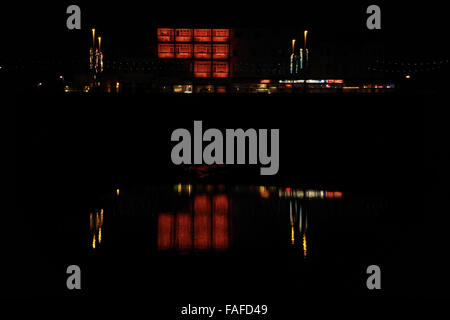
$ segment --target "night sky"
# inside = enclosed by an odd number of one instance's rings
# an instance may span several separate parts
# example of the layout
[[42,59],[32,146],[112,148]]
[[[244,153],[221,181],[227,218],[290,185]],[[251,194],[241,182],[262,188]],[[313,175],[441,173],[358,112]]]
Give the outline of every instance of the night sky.
[[[38,248],[51,257],[52,231],[58,229],[60,208],[67,203],[77,203],[73,208],[79,209],[114,184],[176,182],[178,172],[171,171],[169,138],[171,130],[179,127],[192,128],[193,120],[204,120],[206,128],[264,128],[279,127],[282,133],[280,174],[264,181],[249,171],[248,176],[238,174],[229,176],[227,182],[300,184],[332,187],[359,194],[381,195],[390,201],[392,215],[385,224],[397,228],[400,248],[408,248],[408,258],[403,261],[409,277],[420,276],[417,294],[433,291],[436,296],[447,287],[438,285],[444,274],[446,226],[440,205],[448,203],[448,126],[444,108],[447,104],[445,74],[440,72],[439,79],[421,79],[431,85],[434,80],[441,91],[397,93],[392,95],[366,96],[312,96],[290,95],[274,97],[200,96],[111,97],[69,96],[16,96],[13,107],[5,101],[7,112],[13,110],[15,141],[14,151],[16,172],[18,225],[23,225],[28,236],[18,240],[25,253],[17,260],[24,263],[16,269],[25,274],[29,260],[40,258]],[[11,3],[1,12],[0,63],[9,66],[33,65],[38,61],[48,61],[48,65],[70,67],[72,61],[86,60],[91,37],[91,28],[95,26],[107,59],[116,57],[145,58],[155,40],[155,28],[159,26],[290,27],[298,27],[299,35],[307,28],[313,47],[315,39],[338,40],[353,44],[371,41],[384,44],[390,57],[397,60],[448,59],[448,29],[446,21],[448,13],[438,2],[415,3],[411,1],[377,3],[381,8],[382,30],[366,30],[366,8],[373,2],[303,1],[268,2],[260,1],[195,2],[177,1],[121,1],[59,2],[37,1],[31,4]],[[65,9],[72,4],[80,5],[82,30],[67,30]],[[0,78],[3,90],[13,83],[2,74]]]

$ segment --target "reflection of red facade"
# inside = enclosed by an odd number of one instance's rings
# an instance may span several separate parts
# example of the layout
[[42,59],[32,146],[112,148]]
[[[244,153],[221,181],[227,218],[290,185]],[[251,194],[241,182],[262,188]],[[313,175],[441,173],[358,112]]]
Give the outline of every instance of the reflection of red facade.
[[195,44],[194,47],[194,57],[197,59],[210,59],[211,57],[211,45],[209,44]]
[[157,38],[159,42],[172,42],[174,39],[174,30],[169,28],[158,28],[157,31]]
[[192,56],[192,44],[176,44],[176,58],[191,58]]
[[230,34],[229,29],[213,29],[212,34],[213,38],[213,42],[228,42],[230,37]]
[[228,59],[229,53],[229,48],[228,44],[214,44],[213,47],[213,59]]
[[194,248],[201,250],[209,249],[211,246],[211,209],[210,200],[208,196],[204,195],[194,197]]
[[180,42],[191,42],[192,40],[192,29],[175,29],[175,41]]
[[214,61],[213,64],[213,77],[223,78],[228,77],[229,70],[229,66],[228,62],[224,61]]
[[158,218],[158,249],[162,250],[166,250],[172,248],[173,246],[174,223],[174,216],[169,213],[161,213]]
[[176,248],[179,250],[187,250],[192,248],[192,219],[190,213],[177,213],[176,218]]
[[213,247],[216,249],[225,249],[229,247],[228,227],[228,198],[224,195],[216,195],[213,199]]
[[160,213],[158,217],[158,225],[157,244],[159,250],[164,250],[175,249],[179,251],[187,251],[192,249],[201,251],[210,249],[219,250],[223,250],[229,248],[230,237],[229,236],[230,229],[229,212],[229,202],[228,198],[225,194],[215,195],[212,199],[212,208],[211,205],[211,195],[196,195],[193,200],[193,215],[189,212],[179,212],[175,214],[167,213]]
[[168,44],[160,43],[162,44],[158,44],[158,57],[161,58],[174,58],[174,45],[172,44]]
[[210,77],[211,75],[211,62],[209,61],[195,61],[194,64],[194,76],[197,77]]
[[211,29],[194,29],[194,41],[197,42],[210,42],[211,40]]

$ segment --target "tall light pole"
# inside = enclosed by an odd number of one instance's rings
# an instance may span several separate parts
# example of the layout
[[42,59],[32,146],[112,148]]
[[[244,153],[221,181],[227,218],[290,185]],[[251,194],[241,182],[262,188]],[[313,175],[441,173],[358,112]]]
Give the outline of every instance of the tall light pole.
[[94,50],[95,46],[95,28],[93,28],[92,31],[92,47]]
[[307,36],[308,32],[306,29],[304,32],[304,47],[306,50]]

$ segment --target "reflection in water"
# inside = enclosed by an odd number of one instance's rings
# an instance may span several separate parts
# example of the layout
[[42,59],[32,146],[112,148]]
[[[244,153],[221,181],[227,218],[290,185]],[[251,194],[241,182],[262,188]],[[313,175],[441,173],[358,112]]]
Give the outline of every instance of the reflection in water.
[[[136,227],[142,230],[149,239],[155,239],[153,247],[160,251],[176,253],[201,252],[220,252],[235,248],[259,248],[266,245],[278,249],[289,247],[300,253],[305,257],[311,254],[308,247],[311,235],[307,227],[313,211],[315,216],[333,209],[334,205],[325,205],[332,199],[342,199],[343,192],[318,190],[305,190],[287,187],[253,186],[195,185],[178,184],[168,187],[148,188],[148,193],[132,192],[127,190],[119,197],[119,189],[115,187],[110,203],[105,210],[106,214],[111,214],[111,219],[114,223],[115,216],[123,216],[127,219],[135,219],[147,216],[152,218],[146,220],[150,226],[144,224]],[[102,246],[104,209],[97,209],[89,216],[90,234],[90,245],[94,250]],[[108,237],[113,237],[113,232],[108,232]],[[149,230],[155,230],[154,238]]]
[[185,251],[193,249],[196,251],[203,251],[212,249],[217,250],[223,250],[229,248],[229,207],[228,196],[224,194],[220,194],[212,196],[205,194],[194,196],[192,214],[188,212],[166,213],[159,213],[158,218],[158,232],[157,236],[158,242],[157,246],[159,250],[164,250],[175,249],[179,251]]
[[[97,209],[94,213],[90,213],[90,233],[92,240],[91,246],[94,250],[95,249],[101,244],[102,240],[102,235],[103,219],[104,213],[103,209]],[[94,221],[95,219],[95,223],[94,225]]]

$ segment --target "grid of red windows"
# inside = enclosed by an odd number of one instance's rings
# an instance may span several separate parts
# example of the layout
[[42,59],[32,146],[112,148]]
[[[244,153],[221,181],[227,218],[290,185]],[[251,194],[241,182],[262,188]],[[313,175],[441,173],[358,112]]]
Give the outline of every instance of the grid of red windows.
[[157,28],[158,50],[158,58],[193,59],[193,69],[195,77],[211,77],[224,78],[229,76],[229,61],[227,61],[230,57],[230,29],[202,29],[180,28]]

